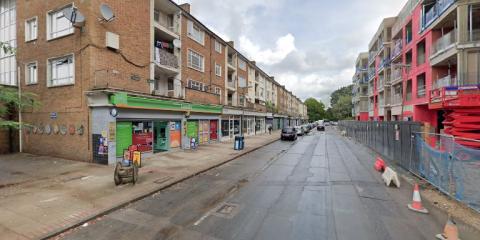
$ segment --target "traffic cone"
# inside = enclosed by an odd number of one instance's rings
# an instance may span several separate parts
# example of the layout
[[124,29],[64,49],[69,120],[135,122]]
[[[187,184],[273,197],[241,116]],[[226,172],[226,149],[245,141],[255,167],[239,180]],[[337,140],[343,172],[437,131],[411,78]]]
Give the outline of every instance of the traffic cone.
[[380,171],[378,172],[383,172],[385,170],[386,164],[385,166],[385,162],[381,157],[377,157],[374,165],[375,170]]
[[446,224],[444,228],[444,233],[440,234],[437,234],[436,237],[437,239],[446,240],[460,240],[459,238],[458,229],[455,222],[449,216]]
[[419,190],[419,187],[417,183],[415,183],[414,188],[413,195],[413,199],[412,203],[407,205],[409,209],[414,211],[427,214],[428,212],[428,210],[422,206],[421,198]]

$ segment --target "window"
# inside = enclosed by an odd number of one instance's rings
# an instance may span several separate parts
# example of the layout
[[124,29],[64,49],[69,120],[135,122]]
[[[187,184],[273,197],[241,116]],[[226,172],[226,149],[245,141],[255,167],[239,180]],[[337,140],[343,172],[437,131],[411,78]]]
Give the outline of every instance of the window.
[[246,86],[246,81],[245,77],[241,76],[238,76],[239,83],[239,87],[241,88],[245,88]]
[[219,87],[215,87],[215,94],[220,95],[221,95],[221,88]]
[[194,24],[193,23],[192,21],[188,21],[187,35],[192,39],[199,43],[199,44],[204,45],[204,32]]
[[202,91],[203,89],[203,83],[192,80],[189,80],[188,83],[188,87],[192,89],[199,90],[197,91]]
[[[16,47],[16,6],[15,1],[0,1],[0,41],[7,44],[7,46],[14,48]],[[3,85],[17,86],[17,75],[16,68],[17,70],[15,52],[6,52],[0,49],[0,84]]]
[[246,70],[246,62],[240,59],[239,59],[238,63],[238,67],[243,70]]
[[74,29],[72,24],[68,19],[64,17],[63,12],[64,9],[72,7],[72,3],[60,9],[53,11],[49,12],[47,18],[47,40],[53,39],[64,36],[70,34],[74,33]]
[[58,86],[74,84],[74,59],[73,54],[59,58],[49,59],[48,62],[48,69],[47,86]]
[[189,49],[188,52],[188,67],[192,68],[199,71],[204,71],[204,60],[203,56]]
[[25,70],[26,70],[25,75],[26,85],[35,84],[38,82],[38,76],[37,63],[35,62],[27,64],[26,63]]
[[25,21],[25,41],[29,41],[37,39],[37,28],[38,30],[37,21],[37,17],[35,17]]
[[215,63],[215,74],[220,77],[222,76],[221,71],[222,73],[222,67],[218,64]]
[[221,43],[216,40],[215,41],[215,51],[221,54],[222,52],[222,47],[223,47]]

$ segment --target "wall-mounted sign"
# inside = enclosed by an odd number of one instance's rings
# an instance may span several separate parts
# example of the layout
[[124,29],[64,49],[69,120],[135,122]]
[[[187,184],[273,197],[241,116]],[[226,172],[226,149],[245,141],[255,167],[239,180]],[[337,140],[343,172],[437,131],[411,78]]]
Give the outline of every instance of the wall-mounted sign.
[[50,118],[53,119],[57,119],[57,112],[51,112],[50,114]]
[[111,142],[115,142],[116,140],[116,122],[109,122],[108,127],[109,127],[108,134],[108,141]]
[[118,115],[118,110],[116,108],[112,108],[110,111],[110,115],[113,117],[117,117]]

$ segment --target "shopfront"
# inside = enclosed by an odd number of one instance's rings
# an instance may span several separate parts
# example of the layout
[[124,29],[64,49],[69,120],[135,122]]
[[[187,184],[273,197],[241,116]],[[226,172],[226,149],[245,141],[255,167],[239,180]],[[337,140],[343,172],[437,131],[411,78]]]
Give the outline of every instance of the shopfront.
[[273,124],[274,126],[273,119],[274,121],[273,116],[273,114],[271,113],[267,113],[265,119],[266,128],[267,132],[270,126],[272,129],[273,131]]
[[265,121],[265,117],[263,116],[256,116],[255,119],[255,133],[256,135],[265,133],[266,129]]
[[[89,96],[89,103],[92,107],[92,121],[96,123],[92,129],[92,137],[95,143],[94,147],[98,147],[101,151],[94,151],[94,158],[108,159],[108,164],[114,164],[117,158],[123,157],[123,151],[131,145],[136,145],[141,152],[150,154],[170,150],[174,148],[189,148],[191,138],[195,138],[197,143],[204,144],[218,140],[218,124],[222,110],[222,106],[214,105],[193,104],[177,101],[132,96],[125,93],[116,93],[112,95],[100,93],[95,96]],[[100,148],[99,145],[105,144],[105,148]]]
[[232,109],[228,108],[224,108],[223,113],[221,119],[221,136],[222,140],[228,140],[234,138],[234,136],[239,136],[241,133],[241,124],[243,112],[242,110]]

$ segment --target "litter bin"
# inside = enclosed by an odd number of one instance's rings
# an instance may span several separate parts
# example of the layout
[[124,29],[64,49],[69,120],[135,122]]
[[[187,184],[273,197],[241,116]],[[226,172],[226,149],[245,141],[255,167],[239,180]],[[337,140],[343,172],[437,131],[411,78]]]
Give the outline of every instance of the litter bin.
[[239,139],[239,150],[243,150],[244,148],[245,143],[244,140],[244,136],[240,136]]
[[240,138],[239,136],[235,136],[234,141],[234,150],[240,150]]

